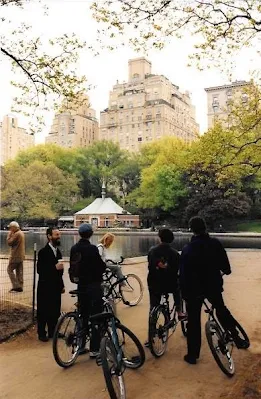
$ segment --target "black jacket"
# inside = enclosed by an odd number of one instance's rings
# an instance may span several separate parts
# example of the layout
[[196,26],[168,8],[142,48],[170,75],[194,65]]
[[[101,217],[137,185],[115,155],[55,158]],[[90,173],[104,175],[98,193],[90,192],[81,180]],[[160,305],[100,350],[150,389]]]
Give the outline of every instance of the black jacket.
[[81,260],[79,274],[79,285],[84,286],[95,283],[102,283],[102,274],[104,273],[106,266],[102,260],[97,247],[89,242],[89,240],[85,239],[80,239],[78,243],[71,248],[70,257],[79,251],[81,254]]
[[215,294],[223,291],[223,279],[221,273],[222,272],[227,275],[231,273],[230,264],[225,250],[219,240],[212,238],[206,233],[198,236],[193,236],[190,243],[184,247],[181,256],[181,265],[180,270],[182,294],[185,299],[190,298]]
[[60,294],[64,287],[63,278],[62,279],[63,274],[63,270],[57,270],[56,265],[62,257],[61,251],[57,247],[57,256],[55,256],[53,251],[48,242],[45,247],[40,250],[38,254],[37,269],[37,273],[39,274],[38,285],[40,285],[48,290],[52,291],[56,291]]
[[151,248],[148,254],[148,267],[149,271],[147,280],[148,282],[149,289],[155,292],[162,293],[166,292],[170,293],[175,291],[177,287],[177,283],[179,268],[179,263],[180,257],[179,253],[168,244],[161,243],[161,244]]

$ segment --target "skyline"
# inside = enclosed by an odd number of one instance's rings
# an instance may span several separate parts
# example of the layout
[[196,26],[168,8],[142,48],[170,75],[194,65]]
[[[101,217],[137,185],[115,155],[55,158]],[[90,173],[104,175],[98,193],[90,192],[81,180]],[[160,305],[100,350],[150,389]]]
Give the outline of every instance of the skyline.
[[[90,96],[91,107],[95,109],[98,120],[100,112],[108,106],[109,92],[118,79],[120,83],[128,80],[128,59],[144,56],[152,62],[153,68],[152,73],[165,75],[172,83],[180,87],[181,92],[190,91],[192,100],[196,108],[196,119],[200,126],[201,134],[206,130],[207,122],[207,98],[204,88],[229,83],[228,75],[212,67],[202,72],[193,67],[187,67],[188,57],[193,47],[193,39],[188,35],[181,40],[175,39],[161,51],[152,50],[145,54],[143,52],[135,53],[132,49],[125,47],[115,51],[102,50],[99,56],[94,57],[90,51],[84,50],[81,54],[81,60],[76,70],[86,75],[88,83],[96,87],[86,93]],[[66,32],[70,33],[74,32],[82,39],[88,40],[88,45],[95,45],[96,33],[98,25],[92,18],[88,8],[91,2],[87,1],[76,2],[71,0],[63,2],[62,16],[60,6],[62,1],[56,0],[47,1],[49,8],[49,15],[44,17],[42,7],[33,3],[25,7],[24,11],[16,10],[13,20],[13,26],[22,21],[34,24],[33,31],[35,35],[54,37]],[[12,77],[10,70],[10,63],[6,60],[2,60],[1,65],[2,73],[0,79],[1,90],[0,97],[0,119],[6,114],[10,114],[11,102],[15,90],[9,83]],[[250,49],[244,49],[242,54],[235,58],[232,80],[249,80],[249,71],[258,66],[258,60],[254,61],[255,55]],[[43,142],[50,129],[54,113],[50,111],[46,118],[46,126],[41,133],[36,135],[36,143]],[[22,115],[18,114],[20,125],[26,127],[26,120]],[[7,7],[7,12],[12,13],[15,7]],[[45,32],[48,25],[48,34]]]

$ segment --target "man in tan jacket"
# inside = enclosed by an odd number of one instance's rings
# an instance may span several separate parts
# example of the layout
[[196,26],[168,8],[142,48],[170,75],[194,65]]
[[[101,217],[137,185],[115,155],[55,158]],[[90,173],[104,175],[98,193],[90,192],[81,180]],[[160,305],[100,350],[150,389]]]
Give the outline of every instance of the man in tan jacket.
[[24,233],[20,230],[20,226],[16,221],[12,221],[9,225],[9,232],[7,238],[7,244],[11,247],[11,251],[9,259],[9,262],[7,270],[9,276],[12,284],[12,288],[10,292],[23,292],[23,262],[25,255],[25,242]]

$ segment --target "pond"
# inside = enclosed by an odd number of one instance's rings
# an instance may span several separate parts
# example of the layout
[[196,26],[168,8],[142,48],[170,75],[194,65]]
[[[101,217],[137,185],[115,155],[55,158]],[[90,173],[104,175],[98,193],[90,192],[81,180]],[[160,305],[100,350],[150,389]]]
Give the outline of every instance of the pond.
[[[121,234],[116,236],[115,241],[112,247],[109,251],[109,256],[116,260],[121,255],[126,258],[147,255],[149,248],[158,242],[158,238],[156,233],[135,233],[121,232]],[[225,248],[238,248],[261,249],[261,236],[232,235],[223,233],[216,235],[221,241]],[[30,232],[25,232],[26,250],[26,255],[33,255],[34,242],[37,244],[37,251],[46,244],[46,237],[44,233]],[[64,256],[69,256],[70,249],[79,239],[77,232],[64,232],[61,230],[62,234],[61,241],[61,250]],[[189,242],[191,235],[188,233],[176,233],[173,245],[177,250],[181,250],[185,244]],[[6,243],[6,238],[7,232],[3,231],[0,234],[1,253],[6,254],[10,251]],[[95,233],[91,239],[91,242],[96,245],[104,233]]]

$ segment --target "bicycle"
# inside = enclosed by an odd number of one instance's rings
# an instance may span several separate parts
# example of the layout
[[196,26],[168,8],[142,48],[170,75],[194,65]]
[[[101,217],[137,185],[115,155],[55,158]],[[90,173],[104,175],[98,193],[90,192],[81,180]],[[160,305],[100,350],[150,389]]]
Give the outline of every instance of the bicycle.
[[[149,316],[149,331],[148,346],[153,356],[160,357],[164,354],[166,350],[169,337],[174,333],[176,329],[179,322],[180,321],[183,335],[186,336],[187,332],[187,320],[179,320],[177,308],[174,301],[173,306],[170,306],[169,299],[169,294],[166,293],[161,295],[161,303],[157,306],[152,309]],[[181,311],[184,313],[186,313],[185,301],[181,301],[182,306]],[[170,330],[172,331],[170,335]]]
[[[67,368],[73,365],[76,361],[81,351],[90,340],[92,321],[92,315],[89,319],[88,327],[83,328],[83,320],[80,311],[80,307],[78,301],[75,304],[75,310],[61,315],[56,326],[53,338],[53,354],[55,360],[60,367]],[[110,298],[112,290],[120,283],[117,280],[103,298],[104,304],[104,311],[109,312],[113,314],[113,309]],[[122,336],[121,343],[125,346],[125,335],[130,336],[130,338],[139,342],[137,338],[133,338],[133,333],[124,326],[122,326],[118,321],[117,327]],[[72,297],[76,297],[81,293],[77,290],[68,291]],[[132,367],[132,360],[128,358],[125,358],[126,367]]]
[[[128,273],[130,274],[125,275],[123,279],[116,285],[112,291],[112,297],[115,303],[119,300],[119,302],[121,299],[123,303],[128,306],[135,306],[139,304],[143,297],[144,289],[141,279],[136,275],[132,273]],[[111,269],[107,268],[103,276],[103,287],[105,292],[108,292],[117,277],[115,273]],[[116,262],[110,259],[106,260],[106,262],[120,267],[124,260],[122,256],[120,261]]]
[[[104,376],[107,388],[111,399],[126,399],[126,393],[123,375],[125,368],[137,369],[143,365],[145,361],[145,353],[142,345],[136,336],[116,318],[113,312],[107,312],[99,314],[90,317],[91,321],[99,325],[100,330],[101,328],[103,339],[102,337],[100,348],[100,354],[96,360],[97,364],[102,366]],[[127,339],[130,339],[130,343],[126,346]],[[109,301],[107,298],[108,306],[111,306]],[[130,353],[131,343],[133,347]]]
[[[205,311],[208,315],[208,319],[205,325],[205,331],[208,344],[212,354],[217,364],[224,374],[225,373],[228,377],[232,377],[235,373],[235,366],[232,354],[234,346],[235,345],[231,334],[228,330],[223,328],[216,315],[215,314],[215,310],[212,305],[210,307],[204,299]],[[250,341],[245,331],[241,325],[235,320],[235,326],[239,334],[247,343],[249,348],[250,344]]]

